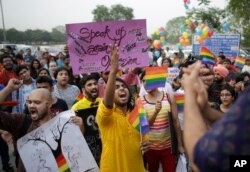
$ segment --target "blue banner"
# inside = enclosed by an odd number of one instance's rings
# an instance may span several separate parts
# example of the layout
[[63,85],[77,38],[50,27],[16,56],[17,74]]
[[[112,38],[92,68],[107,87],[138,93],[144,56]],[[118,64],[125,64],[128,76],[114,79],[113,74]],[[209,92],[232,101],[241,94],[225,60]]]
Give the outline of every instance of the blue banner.
[[197,39],[198,35],[193,35],[193,51],[195,55],[200,55],[200,49],[201,45],[206,47],[211,51],[215,54],[214,55],[218,56],[219,52],[223,52],[226,57],[234,57],[238,56],[240,49],[240,34],[215,34],[209,39],[207,39],[200,44],[196,39]]

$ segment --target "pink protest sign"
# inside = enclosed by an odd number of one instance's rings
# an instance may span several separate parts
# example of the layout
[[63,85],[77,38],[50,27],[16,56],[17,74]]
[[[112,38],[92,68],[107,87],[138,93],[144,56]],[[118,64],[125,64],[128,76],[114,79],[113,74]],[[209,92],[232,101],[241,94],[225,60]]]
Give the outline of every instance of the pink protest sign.
[[146,20],[142,19],[140,20],[114,21],[100,22],[90,23],[68,24],[66,26],[68,47],[73,71],[74,74],[88,73],[93,72],[97,72],[109,70],[111,61],[110,58],[110,52],[108,48],[108,44],[117,44],[119,47],[119,56],[120,54],[119,64],[120,68],[140,67],[149,65],[147,47]]

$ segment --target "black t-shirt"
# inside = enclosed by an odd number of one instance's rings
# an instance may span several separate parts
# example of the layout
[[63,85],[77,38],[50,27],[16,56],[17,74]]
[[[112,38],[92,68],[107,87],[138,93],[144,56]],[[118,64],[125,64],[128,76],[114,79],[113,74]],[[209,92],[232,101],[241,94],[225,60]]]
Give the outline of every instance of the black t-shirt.
[[57,98],[57,102],[54,104],[53,104],[51,108],[52,118],[61,112],[68,110],[68,107],[66,103],[63,99]]

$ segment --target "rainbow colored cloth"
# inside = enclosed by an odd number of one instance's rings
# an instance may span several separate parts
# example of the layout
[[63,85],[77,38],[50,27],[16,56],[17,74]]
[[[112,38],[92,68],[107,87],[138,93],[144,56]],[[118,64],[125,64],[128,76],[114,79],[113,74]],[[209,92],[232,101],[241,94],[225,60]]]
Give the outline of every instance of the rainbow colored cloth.
[[146,85],[146,89],[149,90],[150,90],[161,87],[165,87],[165,85],[167,77],[167,67],[148,67],[144,70],[146,71],[145,79]]
[[147,134],[148,133],[150,129],[148,121],[146,112],[144,108],[143,107],[141,100],[138,100],[136,105],[129,115],[128,118],[129,123],[139,132],[143,135]]
[[184,110],[184,94],[175,94],[174,96],[176,101],[177,107],[178,112],[183,112]]
[[238,67],[238,68],[242,69],[245,63],[245,58],[241,57],[236,57],[234,64],[234,66]]
[[215,56],[209,49],[205,47],[201,47],[200,55],[202,58],[202,63],[204,64],[208,64],[214,66],[216,64],[215,60]]
[[59,170],[58,168],[59,172],[70,172],[70,170],[65,158],[62,153],[56,158],[56,161],[59,168]]

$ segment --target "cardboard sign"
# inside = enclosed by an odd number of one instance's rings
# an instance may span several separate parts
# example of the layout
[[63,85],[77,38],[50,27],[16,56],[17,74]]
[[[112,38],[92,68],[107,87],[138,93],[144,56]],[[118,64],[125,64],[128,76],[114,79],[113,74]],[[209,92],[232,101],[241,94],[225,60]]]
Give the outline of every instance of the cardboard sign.
[[67,38],[68,46],[73,72],[74,74],[78,74],[96,72],[105,71],[109,70],[111,62],[110,55],[110,51],[108,46],[116,44],[119,46],[119,64],[120,68],[141,67],[149,65],[148,54],[147,49],[148,49],[146,29],[146,22],[145,18],[140,20],[114,21],[100,22],[90,23],[68,24],[66,26]]
[[41,171],[51,172],[58,171],[72,171],[70,172],[89,171],[98,172],[99,169],[80,130],[78,126],[77,126],[71,122],[70,117],[75,115],[74,111],[69,110],[61,113],[38,128],[27,134],[18,140],[17,145],[18,151],[24,164],[26,171],[30,172]]

